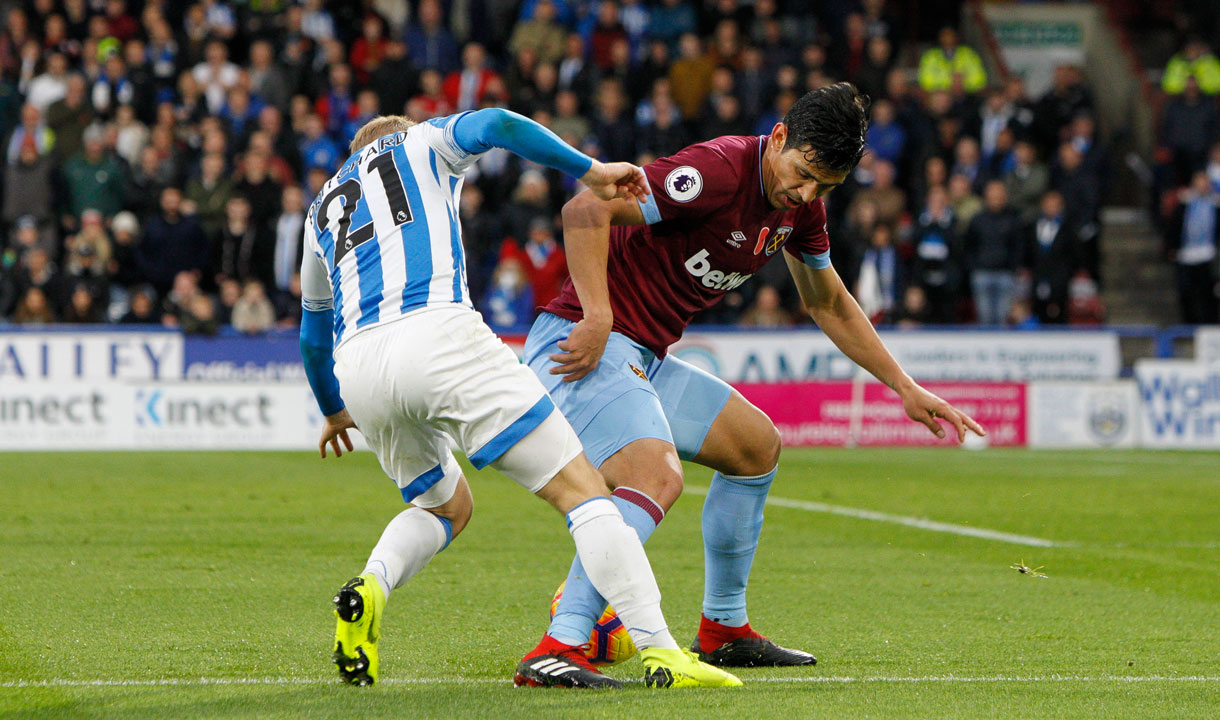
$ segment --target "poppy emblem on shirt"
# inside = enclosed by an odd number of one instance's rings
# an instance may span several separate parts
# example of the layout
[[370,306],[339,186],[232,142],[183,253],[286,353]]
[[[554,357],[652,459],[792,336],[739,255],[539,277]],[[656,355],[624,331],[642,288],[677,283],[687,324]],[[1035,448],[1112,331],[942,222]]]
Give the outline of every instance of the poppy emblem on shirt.
[[766,246],[765,251],[767,256],[771,256],[781,248],[793,229],[791,226],[781,226],[770,239]]
[[664,185],[667,193],[674,201],[684,203],[689,202],[698,197],[702,190],[703,180],[699,171],[690,166],[681,166],[671,171],[665,178]]
[[644,371],[639,368],[633,364],[629,362],[628,364],[632,371],[640,378],[647,381],[648,379]]

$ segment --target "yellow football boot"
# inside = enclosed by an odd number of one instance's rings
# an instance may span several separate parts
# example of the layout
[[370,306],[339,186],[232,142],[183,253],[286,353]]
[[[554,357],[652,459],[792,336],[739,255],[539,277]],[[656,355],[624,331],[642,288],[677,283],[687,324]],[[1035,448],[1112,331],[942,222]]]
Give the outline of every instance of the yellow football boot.
[[337,622],[333,661],[338,666],[341,678],[346,683],[362,686],[375,684],[378,676],[378,661],[377,644],[380,634],[381,618],[386,602],[385,595],[374,575],[367,573],[347,582],[333,597]]
[[732,674],[700,661],[695,654],[685,650],[648,648],[639,652],[645,667],[645,684],[649,687],[660,688],[709,687],[738,687],[743,685],[742,681]]

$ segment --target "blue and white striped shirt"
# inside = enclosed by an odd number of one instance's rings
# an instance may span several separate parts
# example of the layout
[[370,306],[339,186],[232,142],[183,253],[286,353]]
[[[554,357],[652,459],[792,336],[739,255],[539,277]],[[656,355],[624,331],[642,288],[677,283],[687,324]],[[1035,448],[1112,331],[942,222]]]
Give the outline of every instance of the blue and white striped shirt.
[[334,307],[334,346],[364,330],[422,308],[457,304],[472,307],[467,285],[458,209],[463,176],[478,157],[460,146],[454,137],[454,127],[461,114],[430,121],[374,140],[348,159],[335,176],[328,180],[308,210],[305,225],[301,278],[303,306],[311,311]]

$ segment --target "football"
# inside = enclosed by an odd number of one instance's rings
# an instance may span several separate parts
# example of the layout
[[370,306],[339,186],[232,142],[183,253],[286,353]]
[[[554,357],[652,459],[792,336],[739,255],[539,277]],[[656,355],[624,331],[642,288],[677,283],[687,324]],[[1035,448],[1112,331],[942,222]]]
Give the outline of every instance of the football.
[[[613,665],[629,659],[637,653],[637,649],[622,622],[613,608],[607,607],[593,628],[585,653],[590,662],[596,665]],[[565,582],[561,584],[554,594],[550,609],[550,616],[553,617],[563,593]]]

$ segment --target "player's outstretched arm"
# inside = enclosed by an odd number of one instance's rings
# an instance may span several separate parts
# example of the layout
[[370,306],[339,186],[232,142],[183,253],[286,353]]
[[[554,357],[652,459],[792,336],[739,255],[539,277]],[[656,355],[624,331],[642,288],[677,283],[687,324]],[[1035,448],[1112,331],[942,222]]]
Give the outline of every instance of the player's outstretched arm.
[[967,430],[983,437],[987,432],[976,421],[941,398],[923,388],[907,375],[885,347],[868,318],[848,291],[833,268],[814,269],[786,252],[785,257],[795,281],[805,309],[822,330],[848,357],[895,391],[903,401],[904,408],[910,418],[925,425],[939,438],[945,438],[945,431],[936,419],[943,418],[953,425],[960,441],[964,441]]
[[569,145],[547,128],[520,114],[498,108],[487,108],[459,116],[453,126],[453,139],[465,151],[478,154],[497,146],[532,161],[559,170],[579,179],[601,199],[642,197],[649,192],[642,170],[626,162],[603,163],[592,158]]
[[354,447],[346,430],[356,427],[342,400],[338,381],[334,374],[333,343],[332,331],[334,319],[333,299],[331,287],[324,264],[309,252],[311,237],[307,228],[306,239],[306,250],[303,254],[301,270],[302,302],[302,318],[299,336],[299,344],[306,376],[325,421],[319,445],[320,456],[325,459],[327,443],[331,445],[337,457],[342,455],[339,440],[350,451]]

